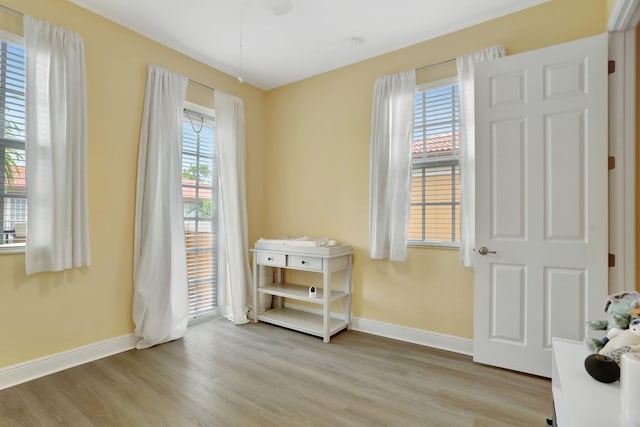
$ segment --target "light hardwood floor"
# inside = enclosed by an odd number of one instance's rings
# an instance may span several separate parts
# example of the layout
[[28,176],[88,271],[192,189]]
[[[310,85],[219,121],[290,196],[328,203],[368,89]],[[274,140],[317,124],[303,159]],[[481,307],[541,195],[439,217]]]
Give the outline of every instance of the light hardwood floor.
[[551,414],[551,385],[549,380],[475,364],[466,356],[351,331],[341,332],[326,345],[318,338],[261,323],[236,326],[225,320],[216,320],[191,327],[184,339],[145,350],[133,350],[41,378],[0,392],[0,426],[173,426],[399,426],[541,426]]

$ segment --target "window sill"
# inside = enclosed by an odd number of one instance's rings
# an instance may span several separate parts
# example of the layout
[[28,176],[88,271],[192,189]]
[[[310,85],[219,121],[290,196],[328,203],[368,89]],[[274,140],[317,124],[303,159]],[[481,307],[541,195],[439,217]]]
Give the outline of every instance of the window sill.
[[0,246],[0,255],[22,254],[26,252],[25,251],[26,246],[23,242],[18,244],[9,244]]
[[409,248],[416,248],[435,249],[458,250],[460,249],[460,242],[423,242],[411,241],[407,243]]

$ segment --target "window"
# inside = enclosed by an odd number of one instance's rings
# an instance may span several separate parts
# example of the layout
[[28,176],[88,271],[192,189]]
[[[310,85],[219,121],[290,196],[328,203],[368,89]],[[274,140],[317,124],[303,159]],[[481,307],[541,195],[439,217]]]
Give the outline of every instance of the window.
[[414,132],[412,142],[412,172],[410,214],[408,237],[410,244],[423,244],[447,246],[458,246],[460,238],[460,183],[458,154],[460,145],[459,104],[459,90],[456,77],[424,85],[418,87],[415,98]]
[[195,105],[184,109],[183,122],[182,167],[182,189],[188,274],[188,285],[190,314],[193,318],[215,313],[217,306],[218,228],[218,188],[215,137],[215,124],[212,113],[204,114]]
[[2,179],[0,179],[0,209],[2,232],[0,239],[0,248],[8,248],[24,246],[26,240],[27,224],[25,129],[25,55],[22,40],[16,36],[0,33],[0,165],[2,165]]

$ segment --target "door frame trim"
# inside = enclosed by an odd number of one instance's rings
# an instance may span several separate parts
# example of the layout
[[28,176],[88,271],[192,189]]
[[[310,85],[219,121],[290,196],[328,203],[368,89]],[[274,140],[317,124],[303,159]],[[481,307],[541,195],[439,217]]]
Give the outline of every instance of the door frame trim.
[[636,0],[617,0],[611,12],[608,22],[608,32],[619,32],[631,29],[635,29],[640,21],[640,6]]
[[635,118],[636,106],[636,30],[640,17],[640,2],[633,0],[617,0],[608,21],[609,44],[609,59],[616,61],[616,71],[609,76],[609,155],[616,157],[616,168],[610,172],[609,189],[610,193],[609,238],[610,252],[616,255],[616,266],[609,269],[609,293],[636,290],[636,181],[635,175],[636,167],[636,122]]

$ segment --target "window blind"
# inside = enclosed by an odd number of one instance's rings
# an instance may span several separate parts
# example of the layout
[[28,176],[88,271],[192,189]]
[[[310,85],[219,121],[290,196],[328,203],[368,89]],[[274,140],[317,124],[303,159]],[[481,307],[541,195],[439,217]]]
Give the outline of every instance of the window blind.
[[0,241],[0,246],[9,246],[24,245],[27,233],[26,164],[25,137],[25,54],[22,39],[1,33],[0,38],[0,164],[2,168],[2,179],[0,179],[0,223],[2,227]]
[[460,130],[459,91],[457,83],[454,79],[418,88],[415,99],[414,130],[412,142],[412,172],[410,217],[408,234],[410,242],[421,242],[439,244],[451,244],[459,241],[460,195],[460,185],[458,159],[460,144]]
[[183,118],[182,171],[182,194],[183,198],[188,275],[190,316],[199,316],[213,311],[217,307],[218,247],[218,219],[217,215],[218,197],[217,164],[216,160],[215,129],[213,118],[186,109]]

